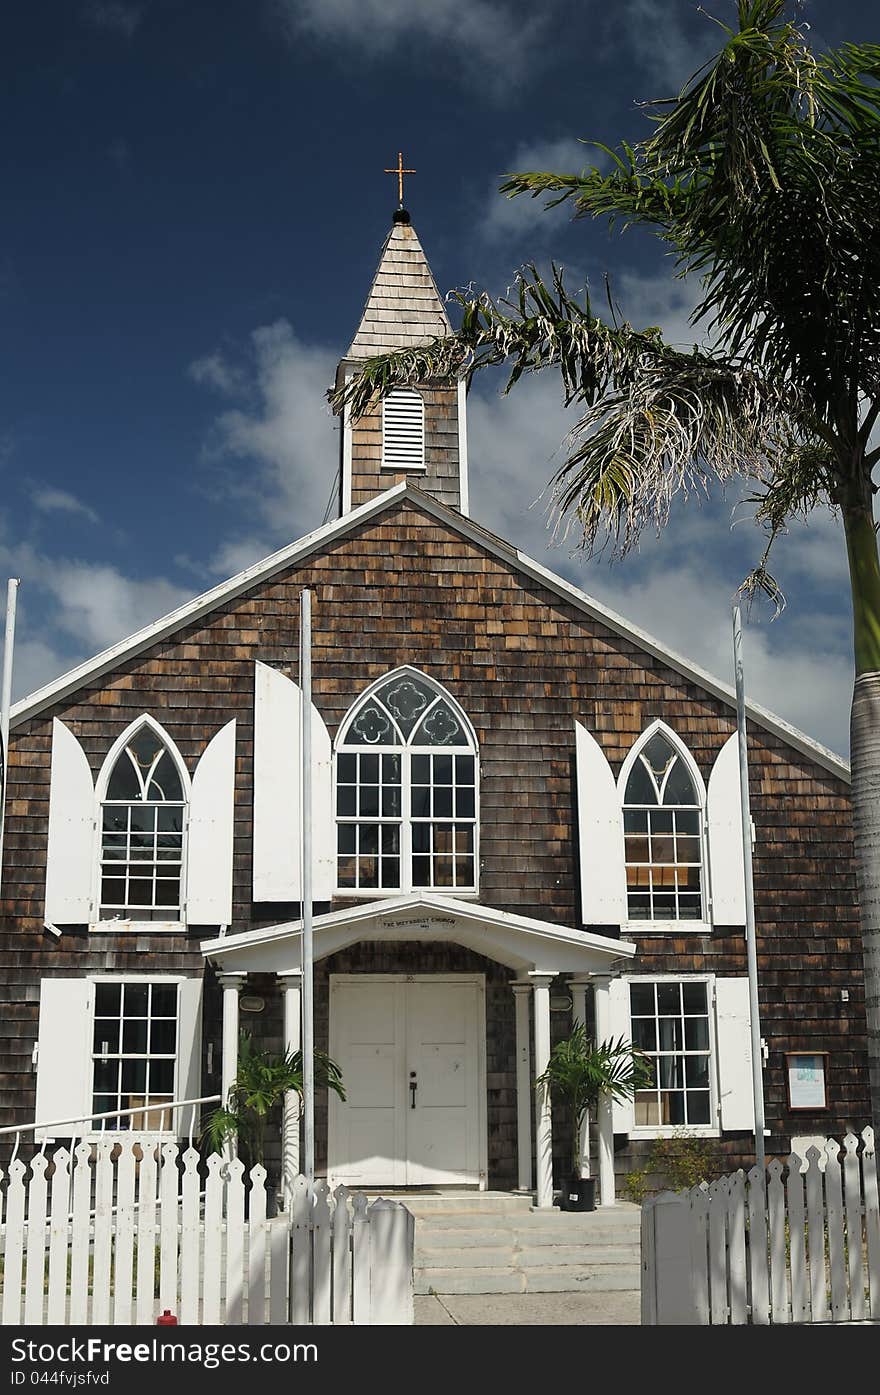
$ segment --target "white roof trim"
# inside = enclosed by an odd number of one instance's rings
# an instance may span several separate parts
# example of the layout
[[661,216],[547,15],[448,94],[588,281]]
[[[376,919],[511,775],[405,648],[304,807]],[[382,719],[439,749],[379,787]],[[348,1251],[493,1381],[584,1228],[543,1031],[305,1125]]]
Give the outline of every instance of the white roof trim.
[[[466,517],[450,509],[409,482],[402,482],[334,521],[314,531],[241,572],[14,704],[9,719],[13,728],[116,666],[121,660],[135,656],[159,640],[312,553],[406,497],[420,507],[505,562],[515,564],[550,591],[651,654],[734,709],[736,691],[536,561]],[[841,779],[850,782],[850,766],[843,758],[760,705],[746,703],[747,716]]]
[[[395,922],[417,912],[429,917],[428,937],[440,938],[442,922],[503,931],[534,951],[521,957],[540,963],[551,957],[555,948],[586,957],[599,956],[610,967],[615,960],[632,959],[638,950],[635,943],[577,930],[437,893],[418,892],[378,901],[367,902],[314,917],[313,928],[318,941],[330,940],[332,952],[338,946],[332,931],[344,932],[339,943],[356,943],[358,927],[387,922],[388,938],[394,938]],[[201,953],[222,971],[228,960],[236,960],[245,952],[299,940],[303,921],[298,920],[200,942]],[[496,951],[503,942],[486,938],[485,957],[498,958]],[[436,916],[436,934],[430,930],[430,919]],[[574,968],[567,964],[560,972],[574,972]],[[470,941],[471,947],[477,947],[478,941]],[[452,930],[447,937],[457,938]],[[374,934],[369,938],[383,938]]]

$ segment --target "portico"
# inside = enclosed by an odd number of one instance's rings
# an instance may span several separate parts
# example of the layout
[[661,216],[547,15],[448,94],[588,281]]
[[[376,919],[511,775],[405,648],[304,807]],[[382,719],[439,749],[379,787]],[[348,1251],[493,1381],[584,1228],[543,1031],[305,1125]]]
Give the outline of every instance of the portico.
[[[329,1043],[340,1058],[348,1096],[346,1106],[330,1105],[328,1171],[335,1180],[352,1180],[358,1185],[411,1185],[419,1178],[487,1187],[488,1086],[499,1074],[498,1059],[487,1070],[485,986],[478,973],[372,973],[362,960],[357,974],[330,974]],[[315,965],[356,946],[418,947],[459,946],[510,971],[514,1049],[501,1064],[515,1091],[515,1175],[519,1189],[535,1192],[539,1207],[553,1205],[553,1142],[550,1099],[533,1085],[547,1066],[551,1048],[551,986],[563,975],[575,1021],[586,1021],[588,991],[593,993],[597,1038],[611,1035],[609,987],[613,976],[636,954],[635,944],[560,926],[437,893],[420,892],[361,904],[314,918]],[[235,1076],[239,995],[250,975],[274,974],[283,998],[284,1039],[288,1050],[300,1045],[301,922],[292,922],[202,942],[202,952],[217,970],[223,991],[223,1089]],[[601,1205],[614,1202],[613,1131],[610,1103],[598,1118],[598,1176]],[[284,1174],[293,1176],[299,1163],[299,1104],[293,1097],[285,1110],[282,1149]],[[590,1169],[585,1138],[583,1167]]]

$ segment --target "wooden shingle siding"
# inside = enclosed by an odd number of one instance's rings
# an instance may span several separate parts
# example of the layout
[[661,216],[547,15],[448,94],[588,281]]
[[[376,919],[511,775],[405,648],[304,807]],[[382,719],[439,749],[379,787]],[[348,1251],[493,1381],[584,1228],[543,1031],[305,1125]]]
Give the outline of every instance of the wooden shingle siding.
[[[582,720],[601,745],[616,775],[635,737],[658,717],[685,739],[704,778],[736,723],[732,708],[499,558],[404,500],[300,564],[232,600],[12,731],[0,938],[2,1109],[5,1123],[33,1118],[34,1076],[31,1065],[41,976],[95,971],[202,972],[198,926],[187,935],[89,933],[66,928],[58,942],[42,931],[52,718],[61,717],[79,739],[96,776],[113,741],[140,712],[152,713],[174,739],[191,773],[211,737],[233,717],[237,723],[232,932],[293,917],[296,906],[252,907],[251,838],[254,664],[258,659],[297,676],[295,650],[300,590],[313,590],[313,700],[334,737],[349,706],[368,684],[402,663],[420,668],[449,688],[477,730],[481,763],[480,898],[493,906],[575,928],[581,926],[573,819],[574,721]],[[771,732],[751,724],[750,748],[762,1027],[771,1051],[766,1076],[770,1153],[790,1132],[839,1132],[868,1121],[863,982],[847,786]],[[720,927],[711,935],[640,933],[637,972],[745,974],[744,935]],[[490,1114],[513,1151],[515,1124],[510,971],[480,963],[498,996],[498,1040],[508,1052],[509,1068],[489,1066]],[[791,1116],[785,1108],[784,1049],[830,1050],[829,1086],[834,1112]],[[332,961],[339,969],[391,964],[390,952],[368,944]],[[206,1006],[206,1034],[220,1040],[214,989]],[[513,1176],[490,1136],[492,1176]],[[451,966],[454,952],[441,946],[432,952]]]
[[456,388],[430,388],[418,387],[418,391],[425,403],[425,467],[409,474],[382,466],[382,405],[352,424],[352,456],[351,507],[357,507],[396,484],[409,479],[449,507],[459,509],[461,505],[459,478],[458,413]]

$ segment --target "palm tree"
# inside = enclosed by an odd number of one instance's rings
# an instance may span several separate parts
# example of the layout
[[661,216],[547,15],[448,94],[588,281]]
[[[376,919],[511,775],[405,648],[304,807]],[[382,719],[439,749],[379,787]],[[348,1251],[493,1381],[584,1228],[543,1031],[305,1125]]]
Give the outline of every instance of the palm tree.
[[874,1117],[880,1119],[880,582],[872,473],[880,454],[872,438],[880,401],[880,45],[845,45],[831,52],[813,52],[797,24],[784,18],[785,0],[739,0],[737,29],[721,24],[722,47],[674,99],[650,104],[653,132],[637,145],[603,150],[602,163],[576,174],[534,172],[510,175],[501,189],[509,195],[549,196],[547,207],[567,202],[575,218],[598,217],[651,229],[673,250],[679,275],[699,277],[703,296],[693,316],[709,330],[712,347],[684,352],[665,343],[658,329],[636,330],[613,312],[603,321],[586,295],[572,296],[556,268],[545,281],[531,265],[520,274],[516,294],[499,302],[487,294],[454,293],[463,314],[458,333],[425,346],[371,359],[333,402],[357,415],[397,384],[466,376],[490,365],[509,364],[508,392],[523,374],[553,367],[561,373],[566,403],[579,409],[566,460],[554,478],[553,508],[589,552],[601,541],[623,556],[647,527],[666,523],[672,499],[737,476],[746,479],[767,546],[745,585],[780,596],[767,564],[770,547],[789,521],[827,504],[842,517],[851,576],[856,674],[851,723],[852,801],[865,968],[870,1081]]
[[547,1087],[554,1098],[568,1109],[568,1159],[573,1180],[580,1178],[582,1129],[591,1109],[604,1094],[614,1101],[629,1100],[637,1090],[651,1083],[654,1072],[650,1059],[621,1037],[597,1043],[589,1041],[584,1023],[575,1023],[568,1036],[556,1043],[551,1052],[547,1068],[536,1081],[536,1089]]

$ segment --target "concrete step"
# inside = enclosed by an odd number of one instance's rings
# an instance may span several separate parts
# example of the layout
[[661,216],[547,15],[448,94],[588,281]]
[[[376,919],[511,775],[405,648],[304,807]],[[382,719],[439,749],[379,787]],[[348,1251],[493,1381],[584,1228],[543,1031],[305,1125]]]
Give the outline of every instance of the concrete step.
[[572,1213],[535,1208],[487,1214],[478,1210],[417,1213],[414,1262],[416,1294],[474,1295],[535,1292],[556,1293],[638,1293],[640,1284],[640,1210],[633,1206],[623,1206],[587,1213]]
[[514,1268],[478,1267],[454,1267],[416,1272],[414,1276],[414,1290],[417,1295],[433,1294],[452,1295],[531,1292],[557,1292],[626,1293],[639,1294],[640,1266],[636,1264],[593,1268],[589,1267],[522,1271]]
[[421,1211],[404,1200],[403,1204],[413,1211],[419,1223],[440,1229],[495,1229],[506,1232],[526,1228],[530,1231],[585,1235],[616,1233],[639,1235],[640,1230],[640,1213],[610,1211],[587,1213],[569,1213],[547,1210],[531,1210],[501,1213]]
[[490,1267],[468,1269],[450,1268],[416,1272],[414,1276],[414,1294],[419,1295],[434,1293],[454,1295],[520,1293],[525,1292],[525,1277],[519,1270]]
[[526,1292],[591,1292],[595,1294],[616,1292],[638,1294],[640,1290],[641,1274],[640,1264],[630,1265],[604,1266],[594,1269],[590,1266],[574,1269],[532,1269],[526,1272]]
[[586,1250],[580,1245],[531,1245],[515,1251],[517,1266],[525,1270],[540,1268],[561,1268],[573,1266],[584,1268],[627,1265],[640,1265],[640,1250],[638,1246],[604,1246]]
[[449,1217],[460,1218],[463,1225],[469,1224],[469,1218],[475,1215],[484,1215],[487,1225],[517,1216],[531,1214],[534,1199],[528,1194],[482,1192],[472,1191],[441,1193],[410,1192],[402,1189],[371,1192],[365,1192],[370,1202],[380,1196],[400,1202],[418,1218]]
[[436,1268],[515,1268],[517,1263],[517,1251],[511,1246],[486,1247],[469,1245],[465,1248],[423,1249],[417,1245],[414,1257],[414,1269],[419,1270],[432,1270]]

